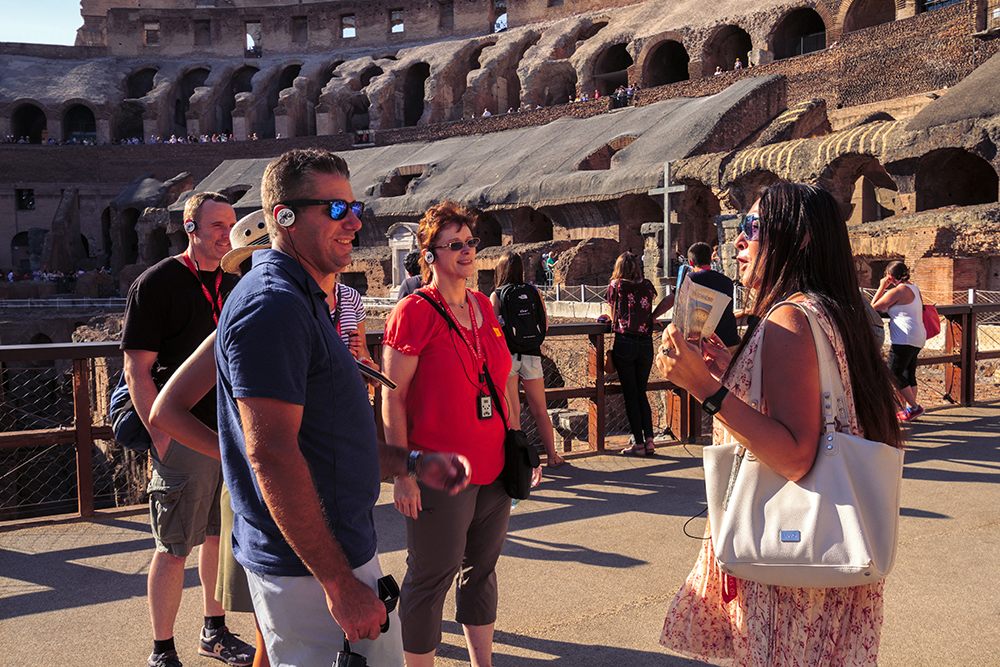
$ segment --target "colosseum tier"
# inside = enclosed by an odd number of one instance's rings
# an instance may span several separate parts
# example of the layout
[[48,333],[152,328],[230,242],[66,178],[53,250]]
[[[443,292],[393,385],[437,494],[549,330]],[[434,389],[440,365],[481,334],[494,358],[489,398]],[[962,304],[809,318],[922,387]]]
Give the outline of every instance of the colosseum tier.
[[[428,205],[449,197],[477,209],[486,249],[479,256],[478,288],[488,290],[499,247],[517,247],[534,270],[544,252],[557,251],[556,280],[565,285],[606,281],[613,256],[628,248],[645,253],[650,277],[661,276],[664,229],[671,257],[695,241],[731,240],[735,217],[760,188],[780,179],[816,182],[833,191],[846,212],[864,285],[893,258],[915,265],[914,278],[929,290],[1000,289],[997,240],[1000,121],[999,0],[823,0],[819,1],[433,0],[285,2],[262,0],[83,0],[76,47],[0,43],[0,224],[2,272],[112,270],[122,291],[142,269],[184,246],[178,210],[191,192],[212,188],[228,194],[240,213],[259,207],[259,177],[267,160],[291,148],[317,145],[342,153],[351,167],[354,192],[370,209],[347,281],[371,296],[388,296],[401,277],[400,257],[412,242],[411,227]],[[8,282],[0,296],[43,296],[44,286]],[[675,190],[664,213],[665,162]]]

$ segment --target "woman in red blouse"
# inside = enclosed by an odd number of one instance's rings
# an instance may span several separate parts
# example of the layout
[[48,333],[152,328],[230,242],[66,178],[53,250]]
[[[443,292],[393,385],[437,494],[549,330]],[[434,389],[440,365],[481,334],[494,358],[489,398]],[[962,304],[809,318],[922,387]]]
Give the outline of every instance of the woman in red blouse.
[[627,416],[634,439],[634,444],[620,452],[627,455],[648,456],[655,453],[651,408],[645,391],[653,363],[653,321],[671,306],[665,298],[654,307],[657,295],[654,285],[643,276],[642,265],[638,257],[631,252],[625,252],[617,258],[605,301],[612,314],[599,316],[598,321],[611,321],[615,335],[612,356],[621,387]]
[[[450,201],[429,208],[417,229],[425,287],[399,301],[385,327],[384,369],[398,388],[384,391],[383,417],[387,442],[407,445],[410,450],[462,453],[471,463],[471,484],[453,497],[401,476],[395,480],[395,507],[407,517],[407,572],[401,589],[400,614],[407,667],[433,665],[436,648],[440,642],[443,604],[452,582],[461,569],[456,595],[456,620],[463,625],[473,667],[489,667],[497,603],[496,565],[506,534],[511,504],[499,476],[503,466],[504,425],[499,413],[507,414],[507,406],[493,404],[484,372],[488,372],[502,403],[512,360],[489,298],[464,286],[475,271],[475,250],[479,240],[471,234],[476,214]],[[453,330],[434,304],[440,307],[458,327]]]

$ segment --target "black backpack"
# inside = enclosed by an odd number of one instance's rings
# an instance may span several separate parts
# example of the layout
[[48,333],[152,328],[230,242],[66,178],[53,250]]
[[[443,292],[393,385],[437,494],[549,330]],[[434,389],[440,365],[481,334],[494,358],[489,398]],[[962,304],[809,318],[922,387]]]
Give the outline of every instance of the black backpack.
[[546,328],[542,301],[537,291],[532,285],[525,283],[504,285],[498,292],[500,304],[500,312],[503,322],[503,330],[509,350],[513,353],[541,355],[540,347],[545,338]]

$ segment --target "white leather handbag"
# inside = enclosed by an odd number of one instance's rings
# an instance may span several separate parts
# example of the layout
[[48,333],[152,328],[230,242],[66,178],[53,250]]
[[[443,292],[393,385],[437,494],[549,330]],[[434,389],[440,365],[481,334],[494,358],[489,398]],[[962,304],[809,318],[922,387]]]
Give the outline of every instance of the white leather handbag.
[[[813,588],[846,587],[874,583],[884,578],[893,566],[896,550],[904,451],[882,443],[870,441],[838,430],[837,417],[846,429],[847,415],[843,384],[830,342],[811,310],[792,303],[808,316],[818,355],[824,425],[814,466],[800,481],[794,483],[762,463],[736,442],[703,448],[710,525],[715,554],[722,570],[732,576],[771,585]],[[759,344],[752,366],[750,403],[757,411],[761,409],[761,348]]]

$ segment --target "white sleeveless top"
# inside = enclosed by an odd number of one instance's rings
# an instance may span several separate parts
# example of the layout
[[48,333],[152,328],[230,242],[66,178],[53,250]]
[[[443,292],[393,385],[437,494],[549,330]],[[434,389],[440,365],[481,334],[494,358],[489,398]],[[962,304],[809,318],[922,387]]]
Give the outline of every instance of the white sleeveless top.
[[926,342],[926,334],[922,319],[922,300],[919,289],[916,285],[907,283],[906,286],[910,288],[913,293],[914,299],[910,304],[896,304],[888,308],[890,339],[891,344],[900,345],[905,345],[922,348]]

